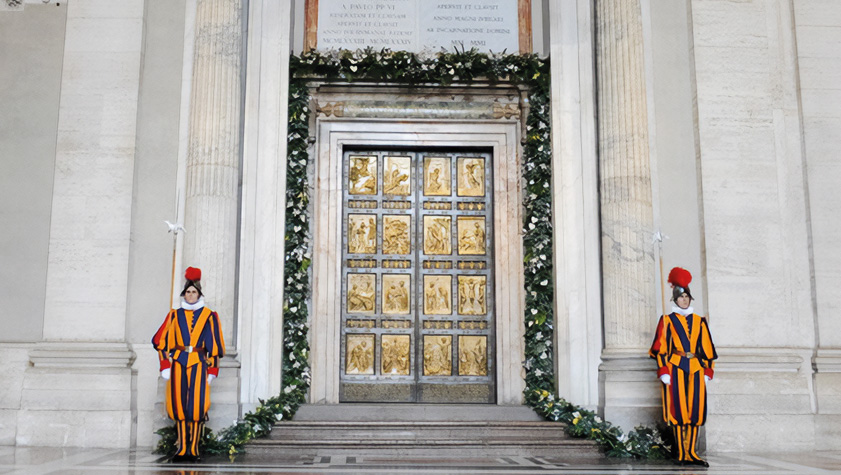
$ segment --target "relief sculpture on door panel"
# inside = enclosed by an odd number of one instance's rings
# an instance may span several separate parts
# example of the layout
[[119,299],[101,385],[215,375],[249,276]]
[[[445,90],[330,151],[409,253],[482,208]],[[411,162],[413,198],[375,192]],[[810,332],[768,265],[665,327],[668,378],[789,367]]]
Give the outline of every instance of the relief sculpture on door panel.
[[452,357],[451,353],[452,347],[452,335],[424,335],[424,342],[423,357],[424,375],[429,376],[449,376],[452,372]]
[[429,315],[452,315],[451,298],[452,277],[448,275],[424,275],[423,279],[424,297],[423,313]]
[[458,301],[458,313],[462,315],[483,315],[487,313],[486,304],[486,276],[468,276],[460,275],[458,278],[458,290],[459,294]]
[[452,218],[449,216],[432,216],[428,215],[423,217],[424,253],[430,255],[448,255],[452,253],[451,232],[451,223]]
[[424,182],[424,187],[423,191],[425,196],[451,196],[451,162],[449,157],[426,157],[423,164]]
[[458,254],[463,255],[484,255],[486,252],[485,235],[485,220],[483,216],[476,217],[470,216],[458,216],[457,221],[458,245]]
[[348,253],[353,254],[372,254],[376,253],[377,247],[377,235],[376,216],[372,215],[354,214],[349,214],[348,219],[347,233],[348,239]]
[[347,309],[348,313],[358,313],[369,314],[374,313],[376,298],[375,300],[376,291],[375,274],[348,274]]
[[382,308],[384,314],[410,314],[411,284],[411,279],[409,275],[391,275],[387,274],[383,276],[383,284],[382,291],[383,297]]
[[484,196],[485,174],[485,164],[484,159],[480,158],[459,157],[457,160],[457,167],[458,171],[457,180],[457,192],[458,196],[466,196],[475,197]]
[[487,376],[487,337],[480,335],[460,335],[458,339],[459,345],[459,369],[458,374],[464,376]]
[[383,254],[400,254],[405,255],[411,253],[410,235],[411,225],[411,217],[402,215],[387,215],[383,217]]
[[411,339],[409,335],[383,335],[381,344],[382,352],[382,359],[381,370],[384,375],[392,374],[397,375],[410,375],[410,355]]
[[374,374],[374,334],[348,334],[346,348],[347,350],[345,374]]
[[348,190],[349,194],[360,195],[373,195],[377,193],[377,158],[373,156],[350,156],[348,179],[349,177],[349,185]]
[[383,192],[389,194],[405,196],[409,196],[411,192],[411,158],[402,156],[389,156],[385,158]]

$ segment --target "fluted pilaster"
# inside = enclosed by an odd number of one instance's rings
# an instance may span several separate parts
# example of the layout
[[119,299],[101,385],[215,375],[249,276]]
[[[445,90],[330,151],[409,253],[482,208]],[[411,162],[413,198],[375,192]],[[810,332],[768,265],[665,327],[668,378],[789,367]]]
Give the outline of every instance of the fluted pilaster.
[[596,5],[597,31],[597,69],[600,179],[605,349],[629,349],[646,347],[650,342],[650,329],[656,310],[654,254],[651,243],[653,227],[652,198],[650,172],[641,8],[639,0],[597,0]]
[[198,0],[196,14],[189,136],[186,179],[187,187],[186,199],[184,261],[185,265],[200,266],[203,271],[202,285],[210,306],[220,314],[225,329],[233,343],[233,320],[235,296],[238,192],[240,143],[242,48],[242,0]]

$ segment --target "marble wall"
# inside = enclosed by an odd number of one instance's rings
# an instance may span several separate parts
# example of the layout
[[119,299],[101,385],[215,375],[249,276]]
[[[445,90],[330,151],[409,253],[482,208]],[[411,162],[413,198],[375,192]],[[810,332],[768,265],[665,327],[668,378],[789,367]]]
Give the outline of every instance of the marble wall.
[[800,97],[796,29],[791,0],[757,0],[742,2],[691,1],[700,149],[704,235],[709,315],[721,358],[717,376],[710,388],[708,447],[713,450],[754,450],[775,448],[802,449],[815,445],[811,355],[816,342],[816,314],[814,305],[807,174]]
[[0,63],[6,66],[0,68],[0,124],[0,156],[4,170],[0,177],[0,250],[0,295],[0,326],[17,330],[0,334],[0,341],[34,341],[42,337],[44,302],[55,155],[65,26],[67,6],[33,5],[21,11],[3,12],[0,16]]
[[817,409],[816,426],[817,446],[821,448],[837,447],[837,442],[841,436],[841,329],[841,319],[837,318],[841,305],[841,257],[838,237],[841,232],[841,203],[838,186],[841,181],[841,160],[837,159],[841,146],[841,54],[838,47],[841,43],[841,8],[831,0],[797,0],[792,4],[797,35],[797,53],[805,162],[805,176],[808,188],[807,201],[811,232],[814,284],[813,294],[816,313],[816,351],[813,358]]
[[29,351],[33,342],[42,339],[51,209],[62,64],[67,7],[50,5],[31,5],[24,10],[0,13],[0,64],[6,65],[0,71],[0,151],[3,172],[0,176],[0,277],[0,326],[5,330],[0,333],[0,382],[0,445],[15,445],[22,400],[24,374],[29,362]]

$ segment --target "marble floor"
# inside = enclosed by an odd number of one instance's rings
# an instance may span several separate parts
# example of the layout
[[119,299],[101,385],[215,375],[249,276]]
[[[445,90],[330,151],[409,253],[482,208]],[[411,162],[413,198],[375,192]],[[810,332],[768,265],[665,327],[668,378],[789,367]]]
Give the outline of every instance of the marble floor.
[[796,475],[841,473],[841,452],[788,453],[766,454],[729,453],[707,456],[711,465],[710,469],[677,467],[667,463],[642,462],[612,459],[581,459],[557,457],[440,458],[379,456],[287,456],[270,460],[244,455],[232,461],[222,458],[208,458],[198,464],[179,465],[168,463],[148,449],[129,450],[33,448],[0,447],[0,475],[99,475],[122,474],[198,475],[211,474],[247,474],[251,475],[341,473],[393,474],[406,473],[437,474],[457,474],[480,473],[515,474],[537,473],[542,474],[707,474]]

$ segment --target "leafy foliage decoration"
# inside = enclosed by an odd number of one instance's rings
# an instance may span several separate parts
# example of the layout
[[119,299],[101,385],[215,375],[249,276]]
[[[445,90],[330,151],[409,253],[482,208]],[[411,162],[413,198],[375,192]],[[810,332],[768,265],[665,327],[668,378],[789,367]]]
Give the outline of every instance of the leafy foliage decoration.
[[[502,82],[527,86],[529,107],[523,157],[525,289],[526,293],[525,334],[526,403],[547,420],[564,422],[569,435],[596,440],[609,456],[659,459],[668,456],[668,444],[658,429],[639,426],[628,434],[597,415],[555,396],[553,335],[554,331],[552,263],[551,122],[549,62],[534,55],[484,54],[474,49],[423,55],[402,51],[368,50],[312,51],[290,58],[287,179],[283,389],[279,395],[261,402],[260,406],[217,434],[206,428],[203,441],[203,452],[235,456],[250,439],[268,435],[276,421],[290,419],[305,400],[310,381],[307,338],[308,302],[310,295],[309,185],[307,181],[309,119],[307,82],[312,79],[354,82],[378,82],[445,85],[483,80],[493,83]],[[162,437],[155,452],[169,454],[176,452],[175,427],[171,426],[157,431]]]

